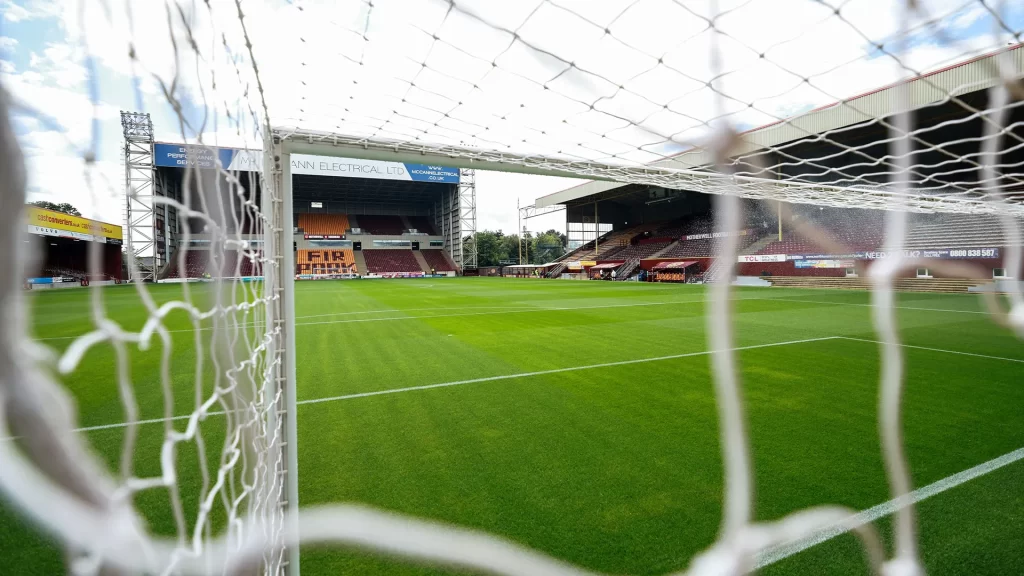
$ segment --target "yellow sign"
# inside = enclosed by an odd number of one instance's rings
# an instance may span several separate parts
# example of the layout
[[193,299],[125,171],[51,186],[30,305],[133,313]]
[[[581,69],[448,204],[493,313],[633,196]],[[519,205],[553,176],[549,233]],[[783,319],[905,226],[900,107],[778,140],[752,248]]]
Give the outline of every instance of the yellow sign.
[[[60,235],[83,239],[107,239],[122,242],[122,226],[106,223],[31,206],[26,206],[27,223],[30,232],[46,234],[50,232]],[[62,231],[71,234],[61,234]]]
[[580,261],[580,265],[583,267],[591,267],[596,265],[596,261]]

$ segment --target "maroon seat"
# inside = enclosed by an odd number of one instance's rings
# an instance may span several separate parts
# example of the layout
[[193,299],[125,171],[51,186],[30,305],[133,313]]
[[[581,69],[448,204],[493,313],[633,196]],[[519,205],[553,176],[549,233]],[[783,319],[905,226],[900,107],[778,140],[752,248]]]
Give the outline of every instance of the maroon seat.
[[423,272],[412,250],[390,249],[373,249],[369,250],[362,250],[368,273],[398,273]]
[[209,250],[188,250],[185,254],[184,270],[183,274],[179,267],[179,253],[177,252],[171,257],[168,268],[162,277],[169,278],[200,278],[207,270],[210,254]]
[[423,256],[429,267],[438,272],[442,272],[455,271],[456,269],[454,265],[443,250],[421,250],[421,255]]
[[357,216],[358,226],[366,233],[373,235],[401,235],[404,231],[404,225],[400,216],[362,215]]
[[427,217],[417,216],[415,217],[409,217],[408,220],[411,228],[415,229],[421,233],[433,235],[436,234],[434,226]]

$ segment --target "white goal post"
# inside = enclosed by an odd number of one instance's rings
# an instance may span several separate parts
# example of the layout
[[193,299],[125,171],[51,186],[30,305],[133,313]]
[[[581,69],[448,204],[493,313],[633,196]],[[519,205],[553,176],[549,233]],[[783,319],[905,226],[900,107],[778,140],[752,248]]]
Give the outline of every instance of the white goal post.
[[[34,259],[21,217],[29,193],[25,174],[37,169],[13,120],[50,121],[33,107],[31,85],[0,77],[0,431],[0,495],[66,551],[69,573],[300,574],[300,544],[336,545],[494,574],[570,576],[591,572],[491,534],[344,503],[303,508],[299,499],[295,307],[291,154],[411,162],[652,186],[712,194],[724,279],[711,285],[707,328],[724,469],[724,509],[717,540],[679,573],[707,576],[753,572],[761,556],[837,527],[857,533],[873,574],[916,576],[923,573],[913,504],[895,510],[894,551],[889,555],[872,524],[848,525],[854,510],[825,504],[762,523],[753,516],[754,482],[730,300],[743,211],[740,198],[886,211],[884,258],[870,269],[872,317],[880,343],[879,432],[891,495],[902,499],[913,489],[902,437],[901,397],[905,368],[894,301],[895,280],[921,263],[903,253],[911,213],[999,218],[1006,275],[1021,279],[1024,202],[1024,47],[1006,3],[885,0],[891,20],[841,3],[787,0],[787,11],[768,1],[585,3],[572,0],[490,3],[445,0],[355,0],[334,6],[221,0],[199,3],[170,0],[155,18],[127,0],[111,7],[84,5],[77,39],[92,59],[131,80],[134,99],[179,123],[172,135],[189,145],[263,151],[257,187],[220,162],[184,168],[180,189],[173,196],[143,189],[129,178],[123,191],[106,179],[96,126],[89,127],[77,154],[92,198],[111,192],[123,203],[165,207],[181,225],[179,248],[167,265],[187,270],[191,236],[203,234],[215,274],[203,293],[184,282],[169,302],[153,296],[154,261],[127,250],[131,294],[147,318],[135,327],[105,300],[104,287],[90,287],[89,329],[61,347],[33,338],[21,277]],[[108,386],[117,390],[123,412],[120,466],[108,468],[89,446],[69,383],[94,348],[112,352]],[[166,491],[174,517],[174,535],[151,533],[132,498],[147,490]],[[983,295],[994,320],[1024,338],[1024,293],[1016,286],[1004,299]],[[131,359],[160,350],[153,397],[143,397]],[[137,470],[138,440],[159,427],[159,464]],[[110,114],[91,85],[79,87],[97,122]],[[928,263],[932,270],[973,275],[971,266],[950,260]],[[200,503],[192,521],[183,509],[181,490],[195,490]],[[967,39],[949,33],[966,23],[992,29]],[[822,29],[841,47],[814,53]],[[197,366],[174,365],[175,350],[191,351]],[[193,390],[175,390],[172,374],[193,378]],[[198,465],[178,460],[185,446],[199,451]],[[824,247],[833,241],[811,228],[806,238]],[[99,248],[92,246],[88,270],[100,272]],[[243,266],[260,281],[243,281]]]

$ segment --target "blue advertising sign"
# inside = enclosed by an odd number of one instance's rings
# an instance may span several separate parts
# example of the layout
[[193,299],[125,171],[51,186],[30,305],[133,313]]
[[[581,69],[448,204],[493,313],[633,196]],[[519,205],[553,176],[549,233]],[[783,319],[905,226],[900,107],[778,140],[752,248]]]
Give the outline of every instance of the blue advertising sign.
[[[460,169],[445,166],[317,156],[301,154],[291,154],[292,173],[296,175],[309,175],[396,180],[456,184],[460,181]],[[218,168],[235,171],[259,171],[262,166],[262,151],[180,144],[156,143],[154,147],[154,164],[159,167],[214,169]]]
[[207,169],[221,168],[228,169],[235,154],[236,150],[227,148],[216,148],[200,146],[157,143],[154,146],[154,164],[157,166],[185,168],[189,167]]

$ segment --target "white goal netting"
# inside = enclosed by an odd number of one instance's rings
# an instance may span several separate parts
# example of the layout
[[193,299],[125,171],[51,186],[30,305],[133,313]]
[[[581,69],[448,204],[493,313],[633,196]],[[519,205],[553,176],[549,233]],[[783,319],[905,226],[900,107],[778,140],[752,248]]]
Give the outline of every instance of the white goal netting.
[[[0,333],[0,489],[6,500],[65,548],[71,573],[297,573],[299,543],[330,543],[499,574],[581,574],[587,571],[490,535],[350,505],[298,508],[295,462],[295,370],[292,215],[283,167],[294,152],[587,178],[716,194],[716,227],[723,232],[742,229],[742,198],[832,207],[885,209],[885,258],[871,268],[873,320],[881,344],[880,433],[891,491],[896,499],[912,490],[901,435],[902,356],[894,307],[895,278],[922,263],[904,252],[910,213],[992,218],[1000,228],[1007,277],[1020,278],[1024,187],[1024,14],[1015,3],[983,0],[621,0],[256,2],[249,0],[168,0],[162,3],[74,2],[48,13],[66,36],[75,69],[50,88],[69,94],[70,121],[40,107],[40,83],[10,70],[0,78],[0,231],[1,298],[5,329]],[[28,172],[41,145],[25,136],[27,125],[62,135],[44,142],[71,150],[93,203],[134,201],[173,211],[185,247],[195,232],[207,243],[211,276],[201,290],[184,283],[179,297],[160,302],[146,283],[134,283],[131,300],[147,312],[143,319],[126,318],[100,285],[90,288],[88,330],[63,343],[33,340],[20,276],[34,258],[21,221]],[[754,571],[761,555],[837,525],[860,535],[873,573],[922,574],[912,504],[896,511],[893,553],[887,554],[873,526],[849,523],[853,510],[823,505],[770,522],[755,522],[752,507],[754,485],[731,320],[730,282],[714,283],[707,318],[725,472],[724,514],[716,543],[681,570],[702,576]],[[157,140],[264,151],[260,176],[246,179],[222,164],[209,169],[187,167],[176,195],[160,195],[124,180],[108,154],[112,110],[129,106],[153,114]],[[96,456],[78,425],[71,380],[88,364],[105,372],[123,414],[116,465]],[[993,319],[1024,337],[1024,296],[1012,290],[1007,301],[985,297]],[[154,492],[172,509],[173,524],[158,531],[146,526],[138,506]],[[154,393],[140,396],[136,357],[149,358]],[[738,239],[729,233],[716,247],[721,262],[737,262]],[[809,226],[805,237],[838,254],[844,246]],[[938,260],[931,268],[972,275],[969,264]],[[182,272],[192,264],[182,250],[167,265]],[[128,249],[129,268],[154,267]],[[94,246],[89,266],[98,273],[101,255]]]

